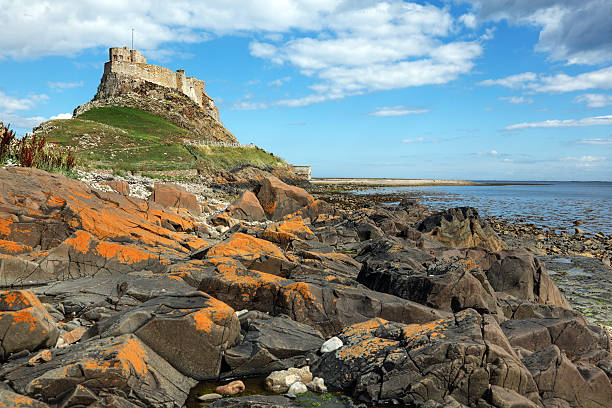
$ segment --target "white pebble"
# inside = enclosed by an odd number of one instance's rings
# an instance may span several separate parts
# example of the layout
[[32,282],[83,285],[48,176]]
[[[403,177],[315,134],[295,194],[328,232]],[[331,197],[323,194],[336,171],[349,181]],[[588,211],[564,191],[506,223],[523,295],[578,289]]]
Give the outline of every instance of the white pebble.
[[333,337],[323,343],[320,349],[321,353],[326,353],[334,351],[338,349],[343,346],[343,342],[337,337]]

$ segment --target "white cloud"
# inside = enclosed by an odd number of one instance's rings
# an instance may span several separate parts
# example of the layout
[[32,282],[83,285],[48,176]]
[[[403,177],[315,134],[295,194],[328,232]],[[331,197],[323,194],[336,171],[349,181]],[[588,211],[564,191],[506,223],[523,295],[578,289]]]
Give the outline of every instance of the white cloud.
[[49,81],[48,85],[51,89],[55,89],[60,91],[65,89],[69,89],[83,86],[84,82],[83,81],[75,82],[55,82]]
[[530,128],[554,128],[575,127],[579,127],[603,125],[612,125],[612,115],[605,115],[607,116],[602,116],[579,119],[557,120],[548,120],[540,122],[522,123],[511,125],[506,127],[505,130],[518,130]]
[[485,156],[498,157],[502,156],[502,154],[495,150],[490,150],[492,151],[482,152],[478,152],[477,155],[481,156]]
[[521,97],[513,96],[511,97],[500,97],[499,99],[503,101],[506,101],[511,104],[531,104],[535,101],[531,98],[527,98],[522,96]]
[[50,117],[49,120],[62,119],[71,119],[73,115],[71,114],[73,113],[61,113]]
[[504,78],[496,79],[489,79],[479,82],[478,85],[485,86],[501,86],[513,89],[526,89],[533,92],[540,93],[561,93],[594,89],[612,89],[612,66],[597,70],[585,72],[574,76],[565,74],[547,75],[540,75],[530,72],[512,75]]
[[47,120],[45,117],[38,116],[30,117],[24,117],[20,115],[16,114],[12,112],[0,112],[0,122],[2,122],[6,125],[10,124],[12,128],[25,129],[31,129],[41,123]]
[[426,140],[422,137],[420,137],[416,138],[406,139],[402,140],[402,143],[413,143],[422,142]]
[[370,116],[383,117],[387,117],[402,116],[409,115],[422,114],[430,112],[430,109],[411,109],[401,105],[397,106],[387,107],[381,107],[376,109],[375,111],[368,114]]
[[231,108],[233,110],[256,110],[265,109],[269,107],[269,105],[265,103],[261,102],[255,102],[247,100],[242,100],[244,101],[239,101],[233,104]]
[[612,95],[598,94],[585,94],[583,95],[577,96],[574,100],[575,103],[584,103],[590,108],[597,108],[604,107],[612,105]]
[[592,139],[585,139],[577,141],[576,142],[577,144],[594,145],[601,145],[599,146],[608,145],[612,145],[612,139],[607,139],[596,138]]
[[29,110],[36,106],[39,102],[45,102],[49,99],[47,95],[43,94],[37,95],[30,95],[24,98],[18,98],[7,95],[0,91],[0,110],[7,112],[12,112],[22,110]]
[[469,28],[476,28],[477,24],[476,16],[473,14],[465,14],[459,17],[459,21]]
[[563,157],[558,160],[565,162],[575,162],[577,167],[593,167],[597,166],[600,162],[605,162],[607,158],[605,157],[598,157],[586,155],[587,156],[575,157]]
[[292,79],[290,76],[284,76],[286,77],[279,78],[275,80],[271,81],[267,83],[268,86],[279,87],[281,87]]

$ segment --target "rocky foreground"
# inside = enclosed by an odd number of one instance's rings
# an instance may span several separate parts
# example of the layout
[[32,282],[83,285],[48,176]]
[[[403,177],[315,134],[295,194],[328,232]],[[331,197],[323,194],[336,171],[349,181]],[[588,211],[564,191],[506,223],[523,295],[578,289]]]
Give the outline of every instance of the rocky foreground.
[[254,376],[268,376],[268,387],[279,395],[239,397],[245,386],[237,383],[218,389],[219,394],[239,394],[217,400],[210,406],[301,406],[290,397],[306,391],[338,391],[354,399],[344,406],[389,404],[424,407],[609,407],[612,400],[612,359],[609,334],[572,309],[539,260],[526,250],[510,249],[473,208],[457,208],[433,215],[414,202],[344,211],[270,175],[227,208],[202,200],[178,186],[159,183],[146,199],[130,196],[128,183],[114,180],[105,184],[111,192],[89,187],[85,183],[33,169],[0,169],[0,282],[5,289],[0,294],[0,406],[56,407],[183,407],[192,388],[200,381],[218,381],[218,385]]

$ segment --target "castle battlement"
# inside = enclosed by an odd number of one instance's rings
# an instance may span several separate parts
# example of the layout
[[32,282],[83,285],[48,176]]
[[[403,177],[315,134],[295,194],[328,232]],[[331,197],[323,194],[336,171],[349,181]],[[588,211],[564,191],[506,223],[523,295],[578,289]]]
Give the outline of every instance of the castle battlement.
[[196,78],[186,76],[185,70],[180,69],[175,72],[165,67],[148,64],[146,58],[140,51],[127,48],[114,47],[109,49],[109,61],[105,63],[104,71],[105,77],[114,74],[120,77],[130,77],[136,80],[143,80],[181,92],[201,107],[207,110],[216,112],[218,118],[218,110],[214,105],[214,101],[205,92],[205,82]]

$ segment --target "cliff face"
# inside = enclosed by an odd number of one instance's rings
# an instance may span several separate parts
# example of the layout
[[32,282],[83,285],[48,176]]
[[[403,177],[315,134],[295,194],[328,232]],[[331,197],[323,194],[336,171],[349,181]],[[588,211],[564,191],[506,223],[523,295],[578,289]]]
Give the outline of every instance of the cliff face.
[[101,80],[97,93],[91,101],[76,108],[74,112],[75,117],[91,109],[109,106],[121,106],[144,110],[169,121],[180,127],[192,132],[204,141],[228,143],[232,144],[238,142],[232,133],[228,131],[220,121],[218,110],[210,98],[204,102],[202,108],[184,93],[176,89],[169,88],[135,76],[124,74],[105,68],[105,72]]

